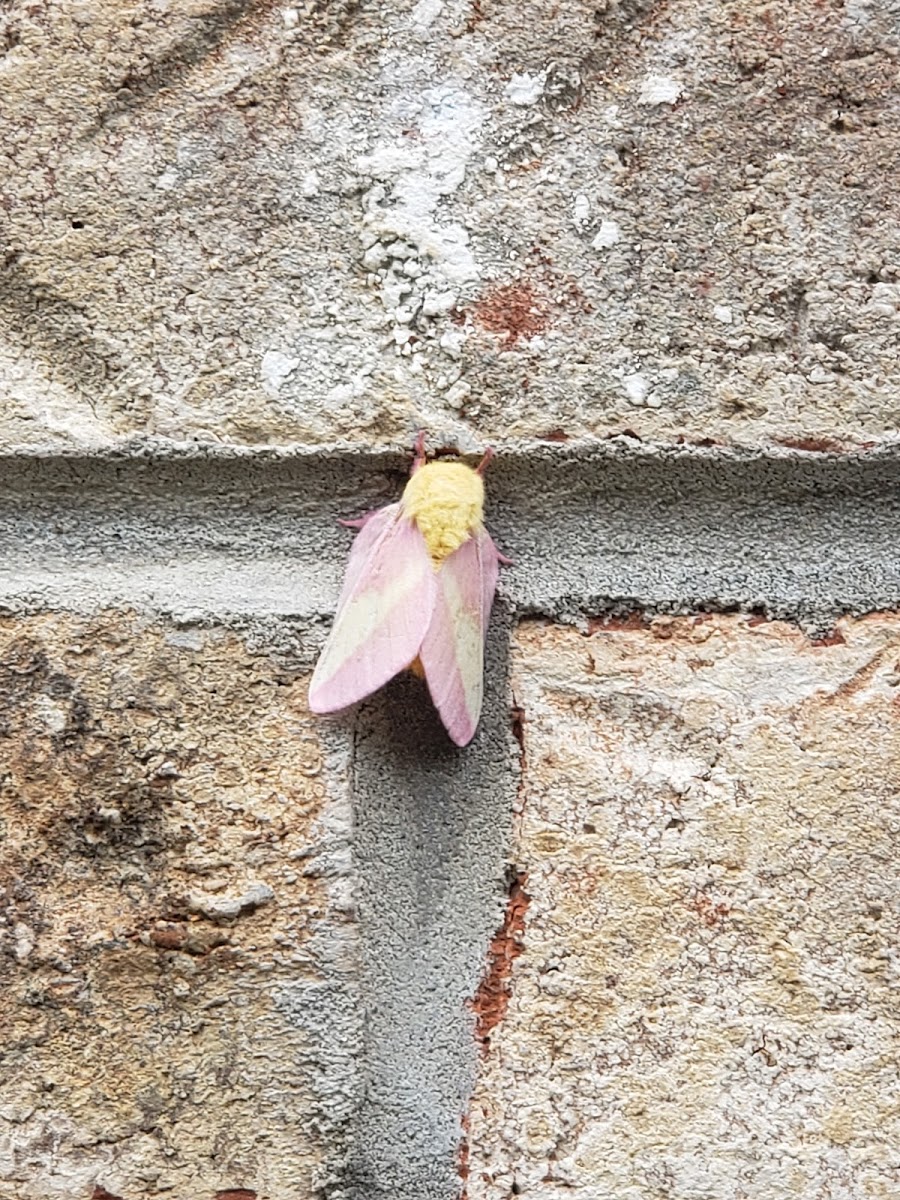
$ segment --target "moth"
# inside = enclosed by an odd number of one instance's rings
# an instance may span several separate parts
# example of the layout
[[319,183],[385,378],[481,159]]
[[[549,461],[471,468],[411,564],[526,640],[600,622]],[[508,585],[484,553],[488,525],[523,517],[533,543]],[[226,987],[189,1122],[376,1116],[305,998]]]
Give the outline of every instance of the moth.
[[342,524],[357,528],[331,632],[316,666],[309,690],[309,706],[316,714],[337,711],[369,695],[406,667],[424,677],[434,704],[451,739],[460,747],[472,740],[479,720],[483,696],[484,643],[501,562],[506,562],[483,525],[484,489],[483,474],[494,453],[489,449],[476,470],[460,462],[426,461],[423,432],[417,438],[411,475],[399,501]]

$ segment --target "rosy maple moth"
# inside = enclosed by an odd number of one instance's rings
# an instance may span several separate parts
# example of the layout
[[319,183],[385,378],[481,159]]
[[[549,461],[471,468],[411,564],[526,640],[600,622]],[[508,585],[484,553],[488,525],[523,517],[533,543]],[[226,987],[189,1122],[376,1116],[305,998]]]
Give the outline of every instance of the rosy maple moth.
[[359,529],[352,547],[331,633],[315,668],[309,691],[309,707],[318,714],[337,711],[369,695],[406,667],[424,676],[433,702],[450,737],[460,747],[473,738],[482,706],[485,635],[502,557],[483,525],[484,486],[482,474],[493,453],[489,450],[476,470],[460,462],[425,462],[423,434],[419,434],[411,476],[399,502],[377,509],[357,521],[343,522]]

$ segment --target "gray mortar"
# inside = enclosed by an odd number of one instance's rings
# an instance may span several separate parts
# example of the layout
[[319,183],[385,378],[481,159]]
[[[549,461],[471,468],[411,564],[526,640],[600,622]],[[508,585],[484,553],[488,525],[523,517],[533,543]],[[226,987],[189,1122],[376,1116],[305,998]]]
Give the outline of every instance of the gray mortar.
[[410,676],[398,678],[377,698],[362,707],[357,723],[354,779],[355,841],[363,954],[362,990],[365,1018],[364,1089],[345,1186],[329,1196],[329,1200],[448,1200],[458,1194],[461,1120],[474,1079],[476,1050],[467,1002],[474,996],[485,967],[487,946],[502,917],[503,880],[518,780],[506,694],[509,621],[495,621],[488,644],[487,690],[482,720],[474,741],[462,752],[451,745],[430,705],[424,685]]
[[[900,604],[900,564],[894,548],[900,503],[900,453],[895,447],[864,454],[764,453],[636,446],[623,439],[598,446],[512,448],[501,453],[490,471],[488,521],[497,541],[516,563],[502,573],[502,591],[515,612],[561,618],[638,608],[661,611],[751,608],[822,630],[838,615],[893,608]],[[161,451],[154,454],[6,459],[0,489],[0,603],[14,610],[45,608],[79,610],[124,603],[185,619],[290,617],[311,628],[310,654],[319,643],[333,606],[351,537],[335,520],[396,499],[405,480],[409,457],[394,454]]]
[[[463,752],[451,747],[416,680],[400,678],[354,715],[354,854],[358,889],[365,1037],[359,1069],[362,1100],[343,1147],[335,1147],[334,1183],[326,1186],[327,1200],[448,1200],[457,1195],[460,1122],[476,1066],[472,1019],[465,1002],[475,993],[502,907],[504,870],[518,772],[505,685],[509,619],[531,613],[566,619],[618,609],[754,608],[824,629],[838,613],[900,608],[900,570],[895,549],[900,503],[900,457],[895,449],[847,456],[649,448],[622,441],[599,446],[509,448],[490,467],[488,525],[516,565],[505,569],[489,645],[486,708],[476,740]],[[327,628],[351,538],[334,520],[395,499],[407,475],[408,454],[163,451],[153,453],[82,457],[10,457],[0,477],[0,603],[14,611],[48,609],[85,611],[115,603],[191,621],[233,621],[253,637],[310,661]]]

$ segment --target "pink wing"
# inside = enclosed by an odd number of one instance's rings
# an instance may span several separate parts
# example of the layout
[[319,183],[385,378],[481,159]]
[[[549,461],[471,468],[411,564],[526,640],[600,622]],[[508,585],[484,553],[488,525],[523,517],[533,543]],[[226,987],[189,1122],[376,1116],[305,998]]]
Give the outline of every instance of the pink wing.
[[331,634],[319,659],[309,689],[309,707],[318,714],[339,710],[372,693],[415,660],[432,616],[437,588],[435,573],[422,535],[411,520],[401,517],[399,503],[382,508],[368,518],[354,541]]
[[449,556],[436,574],[437,594],[432,617],[419,653],[433,701],[452,740],[463,747],[472,739],[480,716],[483,694],[484,643],[499,571],[499,554],[490,536],[482,529]]

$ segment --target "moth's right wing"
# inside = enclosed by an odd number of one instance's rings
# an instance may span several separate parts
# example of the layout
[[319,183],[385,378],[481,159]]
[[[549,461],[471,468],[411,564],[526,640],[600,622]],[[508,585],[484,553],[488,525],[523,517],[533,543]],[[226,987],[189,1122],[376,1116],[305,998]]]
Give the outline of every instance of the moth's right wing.
[[484,643],[498,578],[499,554],[489,535],[482,527],[446,559],[437,573],[437,593],[433,615],[420,651],[420,655],[432,699],[452,740],[459,746],[465,746],[473,737],[480,717],[483,695]]
[[344,708],[374,692],[416,658],[431,619],[436,593],[435,572],[423,538],[415,523],[401,515],[400,504],[392,504],[372,514],[361,527],[352,548],[333,627],[314,672],[309,691],[309,707],[320,714]]

